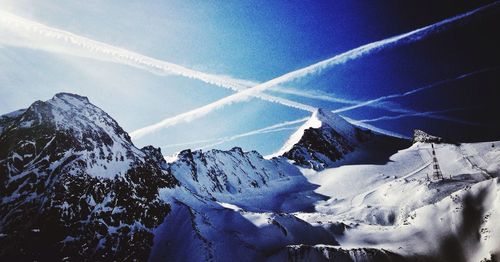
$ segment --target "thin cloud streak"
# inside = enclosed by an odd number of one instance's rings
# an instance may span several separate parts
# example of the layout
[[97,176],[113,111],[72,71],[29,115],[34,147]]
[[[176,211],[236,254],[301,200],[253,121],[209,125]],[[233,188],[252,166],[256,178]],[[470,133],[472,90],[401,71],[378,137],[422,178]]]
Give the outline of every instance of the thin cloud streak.
[[264,131],[256,133],[241,134],[239,135],[220,139],[218,142],[202,146],[196,149],[205,149],[209,148],[228,142],[241,138],[249,136],[259,135],[263,134],[272,133],[290,130],[295,130],[300,127],[298,126],[294,127],[287,127],[279,128],[271,130]]
[[[173,74],[199,80],[203,82],[235,91],[240,91],[260,84],[254,81],[234,78],[229,76],[212,74],[190,69],[176,64],[146,56],[138,53],[84,37],[70,32],[55,28],[17,16],[8,12],[0,11],[0,25],[13,33],[18,35],[18,38],[11,38],[4,36],[0,38],[0,43],[34,49],[39,49],[56,53],[61,53],[69,55],[122,64],[144,70],[159,75]],[[305,91],[297,90],[289,90],[277,87],[274,91],[285,94],[291,94],[302,97],[341,103],[352,104],[356,102],[347,99],[337,98],[331,96],[319,95]],[[307,111],[312,111],[310,106],[278,97],[262,94],[255,94],[256,97],[264,100]],[[50,41],[55,39],[55,43]]]
[[[252,86],[253,82],[246,80],[237,79],[225,76],[210,74],[194,70],[172,63],[160,60],[131,51],[94,40],[36,22],[2,11],[0,11],[0,28],[4,27],[5,29],[17,35],[17,37],[0,37],[0,43],[34,49],[40,49],[51,52],[60,53],[103,61],[118,63],[145,70],[158,75],[174,74],[192,79],[196,79],[209,84],[237,91],[244,90]],[[271,102],[280,104],[294,108],[311,112],[315,111],[314,107],[279,97],[258,93],[251,95],[252,96]]]
[[248,100],[248,97],[253,96],[270,88],[292,80],[300,78],[317,73],[327,68],[345,63],[351,60],[394,46],[398,44],[415,42],[436,32],[447,28],[451,24],[462,19],[497,5],[498,1],[494,3],[487,5],[465,13],[410,32],[367,44],[314,64],[288,73],[263,83],[236,93],[206,105],[178,115],[163,120],[155,124],[141,128],[132,132],[132,137],[136,139],[163,128],[168,127],[183,122],[188,122],[198,118],[204,116],[213,111],[232,104]]
[[213,144],[211,144],[198,148],[202,149],[216,145],[221,144],[225,142],[232,141],[239,138],[256,135],[287,130],[298,128],[296,127],[288,127],[288,126],[297,124],[305,122],[310,118],[306,117],[295,120],[287,121],[262,128],[239,134],[220,138],[207,139],[187,142],[183,143],[172,144],[163,146],[162,148],[180,147],[182,146],[196,144],[209,143],[216,142]]
[[481,106],[477,106],[475,107],[470,107],[454,108],[441,110],[431,111],[419,112],[407,113],[398,115],[390,116],[384,116],[376,118],[371,119],[357,120],[357,122],[361,123],[378,122],[376,121],[392,120],[410,117],[426,117],[454,122],[466,125],[478,126],[482,126],[482,124],[463,120],[445,116],[439,115],[439,114],[451,112],[468,110],[483,107]]
[[340,109],[332,110],[333,113],[339,113],[348,111],[364,107],[373,105],[389,99],[399,98],[407,96],[420,92],[433,88],[449,83],[453,82],[472,76],[482,73],[490,71],[498,70],[498,67],[489,67],[491,68],[486,68],[463,74],[453,78],[443,80],[421,87],[405,92],[401,93],[393,94],[362,102],[354,105],[341,108]]
[[398,133],[396,132],[391,131],[376,127],[372,125],[365,123],[343,116],[344,119],[350,123],[357,126],[375,131],[376,132],[392,136],[407,139],[409,139],[409,137]]

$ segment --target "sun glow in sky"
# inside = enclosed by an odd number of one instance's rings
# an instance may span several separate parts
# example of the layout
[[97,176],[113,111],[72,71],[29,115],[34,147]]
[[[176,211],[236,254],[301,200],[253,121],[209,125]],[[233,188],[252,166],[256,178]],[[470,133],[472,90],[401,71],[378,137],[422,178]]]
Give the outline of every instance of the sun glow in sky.
[[[499,139],[499,125],[490,114],[499,111],[496,92],[500,69],[499,40],[492,36],[498,33],[500,6],[492,1],[455,1],[435,3],[388,1],[271,1],[110,1],[0,0],[0,114],[29,106],[34,100],[45,100],[62,91],[84,95],[115,118],[133,137],[138,146],[149,144],[160,146],[166,155],[187,148],[228,148],[237,146],[267,154],[274,152],[316,107],[328,109],[355,120],[407,136],[416,128],[460,140]],[[430,26],[429,33],[415,34],[420,37],[390,38]],[[250,91],[256,86],[265,87],[257,92]],[[213,104],[208,110],[195,111]]]

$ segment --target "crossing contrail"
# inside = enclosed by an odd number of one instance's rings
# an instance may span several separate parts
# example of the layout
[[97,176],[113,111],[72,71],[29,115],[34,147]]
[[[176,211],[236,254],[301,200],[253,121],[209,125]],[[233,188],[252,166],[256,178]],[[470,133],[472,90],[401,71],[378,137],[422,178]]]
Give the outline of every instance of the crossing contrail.
[[[0,43],[20,46],[37,49],[43,49],[47,51],[94,59],[97,60],[117,63],[127,65],[159,75],[173,74],[199,80],[203,82],[235,91],[240,91],[260,84],[255,81],[234,78],[227,76],[210,74],[187,68],[176,64],[146,56],[138,53],[80,36],[70,32],[51,27],[2,11],[0,11],[0,30],[4,25],[4,29],[9,30],[21,35],[21,38],[12,40],[9,37],[0,35]],[[271,90],[279,93],[293,95],[300,97],[345,104],[356,104],[361,101],[339,98],[331,94],[321,93],[317,91],[311,91],[301,90],[276,86]],[[255,97],[270,102],[277,103],[297,109],[313,112],[315,108],[305,104],[274,96],[262,93],[257,93]],[[33,41],[26,41],[22,38],[26,38]],[[54,39],[57,42],[49,42]]]
[[188,122],[206,115],[211,112],[225,106],[240,102],[245,101],[250,97],[260,93],[274,86],[277,86],[286,82],[313,74],[330,67],[342,64],[354,59],[371,54],[396,45],[406,43],[406,44],[418,41],[436,32],[446,29],[454,23],[484,10],[497,6],[498,2],[495,2],[462,14],[452,17],[431,25],[406,33],[364,45],[333,57],[300,69],[296,70],[255,86],[238,92],[206,105],[175,116],[164,119],[159,122],[136,130],[131,133],[131,136],[136,139],[160,129],[174,125],[183,122]]
[[[0,44],[19,46],[35,49],[42,49],[51,52],[60,53],[103,61],[118,63],[145,70],[155,74],[163,75],[170,74],[178,75],[192,79],[196,79],[209,84],[233,90],[238,92],[253,86],[256,82],[233,78],[226,76],[211,74],[194,70],[172,63],[160,60],[131,51],[81,36],[20,17],[4,11],[0,11]],[[260,99],[302,110],[312,112],[316,109],[311,106],[283,98],[261,93],[256,93],[251,95]],[[283,92],[278,89],[277,92]]]
[[211,148],[218,145],[235,140],[241,138],[245,137],[250,136],[265,134],[278,132],[291,130],[295,130],[300,126],[295,126],[297,127],[288,127],[278,128],[257,133],[240,134],[240,135],[223,138],[214,143],[208,144],[201,147],[196,148],[198,149],[204,149]]

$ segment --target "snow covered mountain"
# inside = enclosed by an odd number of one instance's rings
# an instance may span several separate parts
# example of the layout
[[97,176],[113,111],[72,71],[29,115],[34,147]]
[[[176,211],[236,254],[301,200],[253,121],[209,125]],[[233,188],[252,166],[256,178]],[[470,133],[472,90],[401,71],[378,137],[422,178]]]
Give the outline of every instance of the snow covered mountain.
[[421,142],[424,143],[440,143],[444,142],[444,139],[443,138],[430,135],[425,132],[421,130],[416,129],[415,131],[414,129],[413,143]]
[[[167,170],[189,190],[198,195],[213,200],[234,204],[253,209],[286,211],[287,207],[283,206],[283,201],[268,201],[277,195],[299,185],[302,190],[314,190],[315,186],[309,184],[298,168],[292,165],[283,158],[264,159],[257,151],[243,152],[241,148],[236,147],[228,151],[212,150],[206,152],[186,150],[179,153],[176,161],[168,164]],[[248,205],[248,198],[255,202],[257,194],[263,200]],[[311,203],[322,198],[317,197],[307,202]]]
[[[279,156],[268,159],[254,151],[246,152],[237,147],[230,150],[182,151],[168,163],[157,148],[150,146],[139,149],[134,146],[128,135],[110,116],[81,96],[62,93],[45,102],[37,101],[27,108],[0,117],[0,260],[43,260],[236,261],[493,261],[500,256],[500,228],[496,222],[500,220],[500,142],[450,144],[438,138],[416,130],[413,146],[409,141],[392,137],[352,125],[337,115],[320,110],[292,136]],[[437,179],[432,176],[435,156],[445,179]]]
[[277,154],[282,155],[293,161],[297,164],[304,167],[310,167],[316,170],[320,170],[342,164],[353,160],[358,163],[363,159],[366,161],[376,161],[376,156],[380,156],[386,153],[391,154],[402,148],[409,146],[409,143],[403,139],[385,135],[366,129],[351,124],[336,114],[322,109],[318,109],[307,122],[294,133]]
[[[388,250],[401,255],[406,259],[421,259],[418,261],[495,261],[500,253],[500,226],[492,221],[500,220],[498,181],[500,173],[500,153],[498,141],[472,144],[439,144],[432,147],[430,143],[419,142],[391,156],[389,162],[384,165],[347,165],[306,174],[310,182],[320,185],[316,192],[329,196],[328,200],[316,203],[315,208],[317,212],[296,214],[298,217],[313,224],[325,225],[340,222],[346,224],[346,229],[342,237],[336,237],[341,246],[372,248]],[[434,179],[431,175],[433,171],[433,149],[445,179]]]
[[0,229],[2,236],[0,240],[0,258],[8,260],[16,258],[50,260],[68,257],[72,260],[88,259],[95,260],[118,260],[147,259],[153,237],[151,230],[158,225],[169,211],[169,205],[158,198],[158,187],[173,187],[177,185],[176,179],[162,170],[150,152],[137,149],[132,143],[127,133],[107,114],[90,103],[87,98],[71,94],[62,93],[45,102],[37,101],[28,108],[2,118],[2,133],[0,137]]

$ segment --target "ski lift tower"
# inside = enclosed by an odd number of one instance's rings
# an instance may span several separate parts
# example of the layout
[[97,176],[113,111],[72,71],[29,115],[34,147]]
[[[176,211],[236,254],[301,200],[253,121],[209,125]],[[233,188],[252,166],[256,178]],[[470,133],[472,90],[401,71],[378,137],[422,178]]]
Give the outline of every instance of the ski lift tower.
[[433,143],[431,143],[432,148],[433,162],[433,178],[438,179],[444,179],[443,175],[441,170],[437,159],[436,154]]

